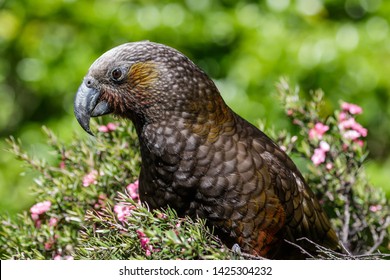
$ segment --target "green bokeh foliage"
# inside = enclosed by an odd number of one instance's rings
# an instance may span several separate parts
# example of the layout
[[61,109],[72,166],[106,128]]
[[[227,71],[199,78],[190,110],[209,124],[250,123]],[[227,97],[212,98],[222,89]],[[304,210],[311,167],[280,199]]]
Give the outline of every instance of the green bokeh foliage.
[[170,1],[148,0],[120,1],[30,0],[0,0],[0,212],[12,212],[30,206],[32,199],[27,188],[33,174],[18,175],[24,170],[12,155],[2,151],[5,146],[3,139],[11,134],[21,138],[26,148],[36,155],[50,159],[40,127],[44,125],[55,131],[64,142],[69,141],[74,133],[83,134],[74,118],[72,105],[75,92],[90,64],[107,49],[128,41],[149,40],[167,44],[180,50],[202,67],[216,82],[228,104],[241,115],[253,122],[262,118],[277,128],[290,128],[287,120],[282,113],[282,107],[275,100],[275,84],[283,74],[308,93],[310,89],[322,88],[326,93],[327,105],[323,114],[327,115],[339,106],[340,99],[361,105],[365,111],[359,121],[369,129],[368,144],[370,155],[368,170],[374,184],[390,190],[387,172],[390,162],[390,107],[389,102],[390,74],[390,32],[389,28],[390,2],[382,0],[269,0],[265,1],[201,0]]

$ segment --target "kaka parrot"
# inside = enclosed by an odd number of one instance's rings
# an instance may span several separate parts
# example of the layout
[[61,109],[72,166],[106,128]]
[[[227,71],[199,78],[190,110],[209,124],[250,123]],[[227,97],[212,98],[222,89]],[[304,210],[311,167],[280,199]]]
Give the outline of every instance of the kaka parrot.
[[[338,238],[327,216],[296,166],[286,153],[261,131],[238,115],[227,106],[213,81],[186,56],[171,47],[147,41],[122,44],[106,52],[93,63],[79,88],[74,101],[74,112],[79,123],[86,132],[92,134],[89,124],[90,118],[112,113],[117,116],[132,120],[138,136],[142,161],[139,182],[140,199],[153,210],[170,206],[178,215],[204,219],[226,245],[238,244],[243,252],[265,257],[281,259],[290,258],[298,259],[306,257],[292,243],[303,237],[330,249],[336,250],[340,249]],[[307,244],[301,246],[310,252],[314,250]]]

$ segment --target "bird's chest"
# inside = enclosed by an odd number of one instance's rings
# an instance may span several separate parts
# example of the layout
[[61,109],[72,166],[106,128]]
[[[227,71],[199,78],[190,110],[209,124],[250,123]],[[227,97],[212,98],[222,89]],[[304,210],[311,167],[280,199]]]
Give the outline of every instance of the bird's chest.
[[140,178],[140,192],[141,200],[146,201],[151,208],[159,208],[169,206],[175,209],[179,215],[193,215],[193,209],[200,208],[196,201],[196,192],[201,178],[207,170],[198,167],[196,154],[198,149],[202,142],[200,138],[190,134],[185,128],[183,129],[166,125],[149,131],[145,131],[143,136],[147,141],[141,141],[141,146],[142,164]]
[[207,137],[203,138],[184,129],[176,129],[169,127],[157,128],[145,135],[149,141],[141,141],[142,165],[140,179],[140,196],[152,209],[169,206],[175,209],[181,215],[197,216],[220,220],[231,216],[235,208],[242,208],[250,198],[260,193],[263,187],[256,188],[259,181],[256,170],[261,169],[262,165],[261,158],[255,160],[248,151],[249,145],[245,142],[239,142],[238,135],[221,135],[213,142],[208,142]]

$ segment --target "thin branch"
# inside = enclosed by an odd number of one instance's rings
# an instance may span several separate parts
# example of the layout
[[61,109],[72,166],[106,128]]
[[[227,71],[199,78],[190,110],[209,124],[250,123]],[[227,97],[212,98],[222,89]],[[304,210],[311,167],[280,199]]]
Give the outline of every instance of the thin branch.
[[[385,237],[387,233],[387,229],[390,225],[390,216],[387,216],[386,219],[385,224],[384,222],[383,226],[378,228],[380,232],[379,237],[376,238],[375,242],[371,248],[366,252],[369,254],[373,253],[374,251],[378,249],[378,247],[382,244]],[[376,230],[371,228],[372,232]],[[377,237],[376,231],[375,234]]]
[[[348,194],[344,197],[346,198],[344,206],[344,221],[341,234],[341,242],[344,244],[348,244],[349,231],[350,217],[350,203],[349,196]],[[345,192],[348,193],[348,186]]]
[[308,256],[313,259],[315,259],[315,257],[307,251],[304,248],[297,244],[288,240],[283,240],[286,242],[294,246],[299,249],[302,253]]
[[309,239],[305,237],[300,238],[296,240],[298,241],[305,241],[315,246],[319,254],[316,258],[310,254],[304,249],[299,245],[297,244],[286,240],[286,243],[287,242],[296,247],[314,259],[323,259],[322,255],[326,255],[331,259],[337,260],[338,259],[351,260],[378,259],[385,259],[390,258],[390,254],[386,254],[378,252],[379,253],[369,253],[354,255],[350,254],[346,249],[346,253],[342,253],[334,251],[316,243]]

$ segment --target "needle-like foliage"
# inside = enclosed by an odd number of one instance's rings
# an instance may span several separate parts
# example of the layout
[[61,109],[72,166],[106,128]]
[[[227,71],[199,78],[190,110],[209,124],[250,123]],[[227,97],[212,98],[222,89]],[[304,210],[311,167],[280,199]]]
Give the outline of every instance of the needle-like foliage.
[[[140,157],[137,137],[134,129],[130,123],[120,120],[104,125],[100,119],[98,124],[93,126],[94,131],[98,131],[95,138],[83,135],[75,138],[71,143],[63,144],[49,129],[44,128],[48,144],[55,158],[53,165],[41,159],[31,157],[23,151],[19,142],[13,138],[9,138],[9,150],[30,168],[36,171],[37,175],[31,187],[37,202],[30,210],[19,214],[15,219],[3,215],[0,220],[0,258],[5,259],[220,259],[253,258],[246,255],[240,255],[239,250],[225,247],[201,219],[196,221],[186,218],[178,218],[174,210],[168,209],[152,212],[138,201],[137,182],[140,165]],[[367,153],[364,141],[367,132],[355,119],[361,112],[358,106],[344,102],[334,114],[322,116],[323,92],[317,91],[313,92],[311,101],[302,101],[296,91],[283,79],[278,86],[280,98],[287,114],[298,127],[295,135],[284,131],[276,132],[261,124],[263,130],[279,143],[297,162],[308,183],[315,192],[329,216],[346,252],[342,254],[332,252],[318,246],[318,250],[323,252],[323,258],[334,259],[351,259],[388,258],[390,226],[390,212],[388,203],[383,192],[369,183],[364,164]]]

